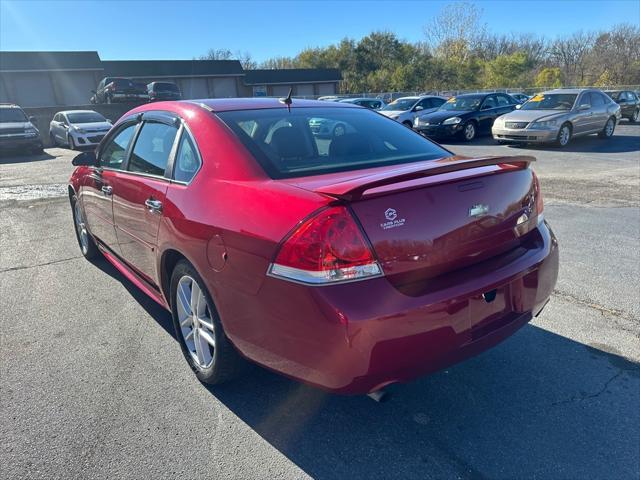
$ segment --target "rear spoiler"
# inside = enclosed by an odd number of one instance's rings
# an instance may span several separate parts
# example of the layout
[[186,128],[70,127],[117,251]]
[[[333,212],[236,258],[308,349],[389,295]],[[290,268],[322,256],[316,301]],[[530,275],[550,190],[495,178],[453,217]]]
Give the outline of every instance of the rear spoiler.
[[536,161],[535,157],[529,156],[502,156],[471,158],[456,156],[433,161],[406,165],[393,169],[356,178],[319,187],[316,192],[342,199],[352,201],[362,198],[366,191],[386,185],[463,170],[494,165],[504,165],[523,169],[528,168],[530,163]]

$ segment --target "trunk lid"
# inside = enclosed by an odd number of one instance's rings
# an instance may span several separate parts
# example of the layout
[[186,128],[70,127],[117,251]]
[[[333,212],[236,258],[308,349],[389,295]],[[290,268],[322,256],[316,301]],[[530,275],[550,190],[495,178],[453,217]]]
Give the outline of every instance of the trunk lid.
[[452,157],[435,161],[412,164],[371,171],[355,176],[359,172],[350,172],[348,178],[335,182],[335,176],[322,182],[321,176],[305,179],[296,179],[297,186],[348,201],[367,236],[387,278],[397,286],[433,278],[488,259],[519,247],[525,234],[537,224],[535,205],[535,186],[532,172],[528,167],[533,157],[497,157],[475,158]]

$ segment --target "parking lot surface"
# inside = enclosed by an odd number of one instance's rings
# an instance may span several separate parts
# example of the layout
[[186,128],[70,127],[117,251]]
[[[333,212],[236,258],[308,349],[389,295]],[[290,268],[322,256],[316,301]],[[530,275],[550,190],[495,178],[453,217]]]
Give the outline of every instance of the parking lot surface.
[[565,149],[500,146],[485,138],[471,144],[452,143],[445,146],[460,155],[534,155],[545,198],[545,216],[559,237],[562,268],[555,293],[544,312],[507,341],[473,359],[410,384],[394,386],[392,400],[381,405],[365,397],[335,397],[256,367],[239,381],[214,389],[205,388],[191,373],[174,338],[169,314],[140,292],[103,259],[93,264],[82,258],[75,239],[66,190],[74,151],[48,148],[42,156],[0,158],[0,469],[3,478],[131,478],[154,477],[270,479],[283,478],[442,478],[631,479],[640,477],[640,208],[640,126],[622,123],[608,142],[592,137],[577,139]]

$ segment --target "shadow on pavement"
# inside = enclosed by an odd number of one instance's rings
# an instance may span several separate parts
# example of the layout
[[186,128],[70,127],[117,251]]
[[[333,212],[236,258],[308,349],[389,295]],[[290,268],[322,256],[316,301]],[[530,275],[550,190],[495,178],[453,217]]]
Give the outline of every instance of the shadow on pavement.
[[[332,395],[256,367],[234,382],[208,389],[214,396],[263,438],[314,479],[363,478],[510,478],[589,479],[638,478],[640,471],[638,456],[640,413],[640,366],[613,352],[605,352],[600,345],[587,346],[528,324],[512,337],[493,349],[456,366],[408,384],[394,386],[391,400],[381,405],[364,396],[349,397]],[[136,301],[175,339],[170,314],[132,284],[104,259],[99,259],[94,265],[122,283]]]
[[45,152],[38,154],[21,154],[14,152],[8,153],[4,152],[0,154],[0,164],[7,164],[28,163],[41,161],[48,160],[57,158]]

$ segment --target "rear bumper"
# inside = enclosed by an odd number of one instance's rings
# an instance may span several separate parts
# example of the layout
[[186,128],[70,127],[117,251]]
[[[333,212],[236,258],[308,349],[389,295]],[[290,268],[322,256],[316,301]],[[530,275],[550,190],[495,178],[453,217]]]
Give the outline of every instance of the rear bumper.
[[498,141],[528,143],[548,143],[553,142],[557,139],[558,130],[511,129],[497,128],[493,127],[492,132],[493,138]]
[[546,224],[542,222],[532,234],[537,235],[536,247],[490,271],[481,272],[470,269],[458,283],[435,285],[420,295],[405,295],[383,278],[326,287],[307,287],[272,278],[266,279],[258,295],[262,298],[261,323],[247,336],[231,325],[225,327],[236,346],[248,357],[272,369],[291,377],[337,393],[358,394],[370,392],[392,383],[409,381],[415,378],[447,367],[490,348],[511,335],[541,311],[551,295],[557,279],[559,257],[556,238]]

